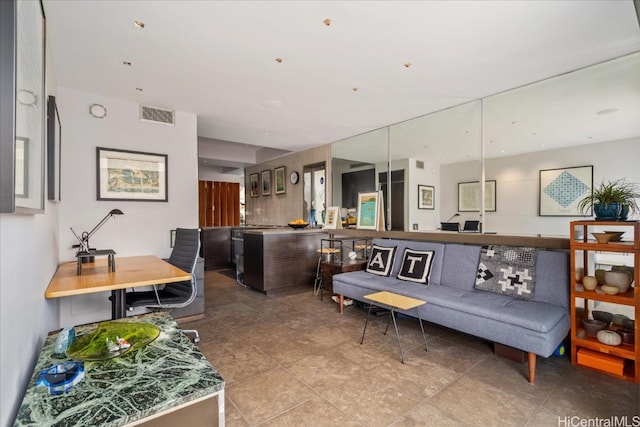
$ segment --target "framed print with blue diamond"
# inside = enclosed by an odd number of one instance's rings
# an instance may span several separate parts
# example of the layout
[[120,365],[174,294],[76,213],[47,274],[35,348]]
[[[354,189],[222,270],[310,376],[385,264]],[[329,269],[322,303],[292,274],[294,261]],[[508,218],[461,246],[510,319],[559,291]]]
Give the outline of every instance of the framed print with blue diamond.
[[578,204],[580,200],[592,192],[593,184],[593,165],[587,166],[542,170],[539,171],[539,216],[574,216],[579,217],[586,216],[588,217],[593,215],[591,210],[583,214],[578,208]]

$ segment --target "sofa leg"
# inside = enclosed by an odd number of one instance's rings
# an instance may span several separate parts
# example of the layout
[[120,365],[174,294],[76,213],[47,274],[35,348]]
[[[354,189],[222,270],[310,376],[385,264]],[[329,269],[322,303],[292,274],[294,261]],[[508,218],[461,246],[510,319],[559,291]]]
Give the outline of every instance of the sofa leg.
[[339,308],[340,314],[343,314],[344,306],[344,296],[341,294],[339,294]]
[[529,383],[534,384],[535,379],[535,375],[536,361],[537,356],[536,354],[532,352],[528,352],[528,357],[529,379]]

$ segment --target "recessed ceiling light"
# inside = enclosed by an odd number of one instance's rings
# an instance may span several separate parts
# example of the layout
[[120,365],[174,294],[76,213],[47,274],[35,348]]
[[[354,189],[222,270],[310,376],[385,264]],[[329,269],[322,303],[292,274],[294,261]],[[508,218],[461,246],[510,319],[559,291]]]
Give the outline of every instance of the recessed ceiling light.
[[132,65],[132,63],[128,61],[123,61],[123,65],[130,66]]
[[106,107],[100,104],[90,104],[89,109],[89,114],[94,117],[99,119],[103,119],[107,116],[107,111]]
[[136,87],[135,90],[141,92],[143,91],[143,89],[139,87]]
[[145,23],[139,20],[136,20],[135,19],[134,24],[137,28],[143,29],[145,27]]
[[413,65],[409,62],[407,62],[403,64],[405,68],[409,68]]
[[332,24],[332,20],[330,18],[326,18],[323,22],[326,26],[330,26]]
[[16,96],[17,101],[22,105],[29,106],[38,106],[38,96],[33,92],[29,90],[23,89],[18,89]]
[[352,91],[356,92],[360,89],[358,87],[354,87],[353,86]]
[[601,110],[595,113],[598,115],[605,115],[614,113],[619,111],[621,109],[617,108],[611,108],[607,109]]
[[275,59],[276,62],[281,63],[283,62],[283,58],[278,57],[278,58]]

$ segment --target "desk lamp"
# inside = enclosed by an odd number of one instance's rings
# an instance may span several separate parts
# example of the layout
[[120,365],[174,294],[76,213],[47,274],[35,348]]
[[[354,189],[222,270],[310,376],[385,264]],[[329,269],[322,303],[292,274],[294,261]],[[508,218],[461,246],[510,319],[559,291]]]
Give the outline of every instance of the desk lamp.
[[122,211],[118,209],[112,209],[90,232],[83,232],[80,238],[71,227],[71,230],[78,240],[79,244],[72,247],[78,247],[78,251],[76,256],[83,252],[88,253],[91,251],[89,243],[89,238],[93,236],[97,231],[100,228],[112,217],[115,215],[123,215]]

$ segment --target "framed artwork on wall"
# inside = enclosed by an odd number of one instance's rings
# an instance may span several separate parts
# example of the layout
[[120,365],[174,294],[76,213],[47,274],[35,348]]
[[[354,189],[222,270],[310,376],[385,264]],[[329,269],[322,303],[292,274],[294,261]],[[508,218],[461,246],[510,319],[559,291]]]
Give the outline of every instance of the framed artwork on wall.
[[261,195],[262,193],[262,196],[270,195],[271,193],[271,172],[270,170],[266,170],[261,172],[262,190]]
[[285,165],[274,169],[275,185],[275,194],[283,194],[286,192]]
[[581,213],[577,206],[580,200],[591,193],[593,188],[593,165],[586,166],[541,170],[539,172],[539,216],[592,216],[591,208],[586,214]]
[[[481,198],[480,183],[478,180],[473,182],[464,182],[458,183],[458,212],[480,212],[480,202]],[[486,212],[496,212],[496,180],[490,180],[485,182],[485,198],[484,203]]]
[[168,185],[167,172],[168,155],[97,147],[97,200],[157,201],[164,202],[168,201]]
[[257,172],[252,174],[251,173],[249,177],[250,185],[250,196],[253,197],[258,197],[259,195],[259,180]]
[[435,209],[435,190],[433,186],[422,185],[418,185],[418,209],[431,209],[431,210]]
[[61,201],[61,126],[59,114],[55,98],[54,96],[49,96],[47,106],[47,170],[48,192],[48,200],[53,201]]

